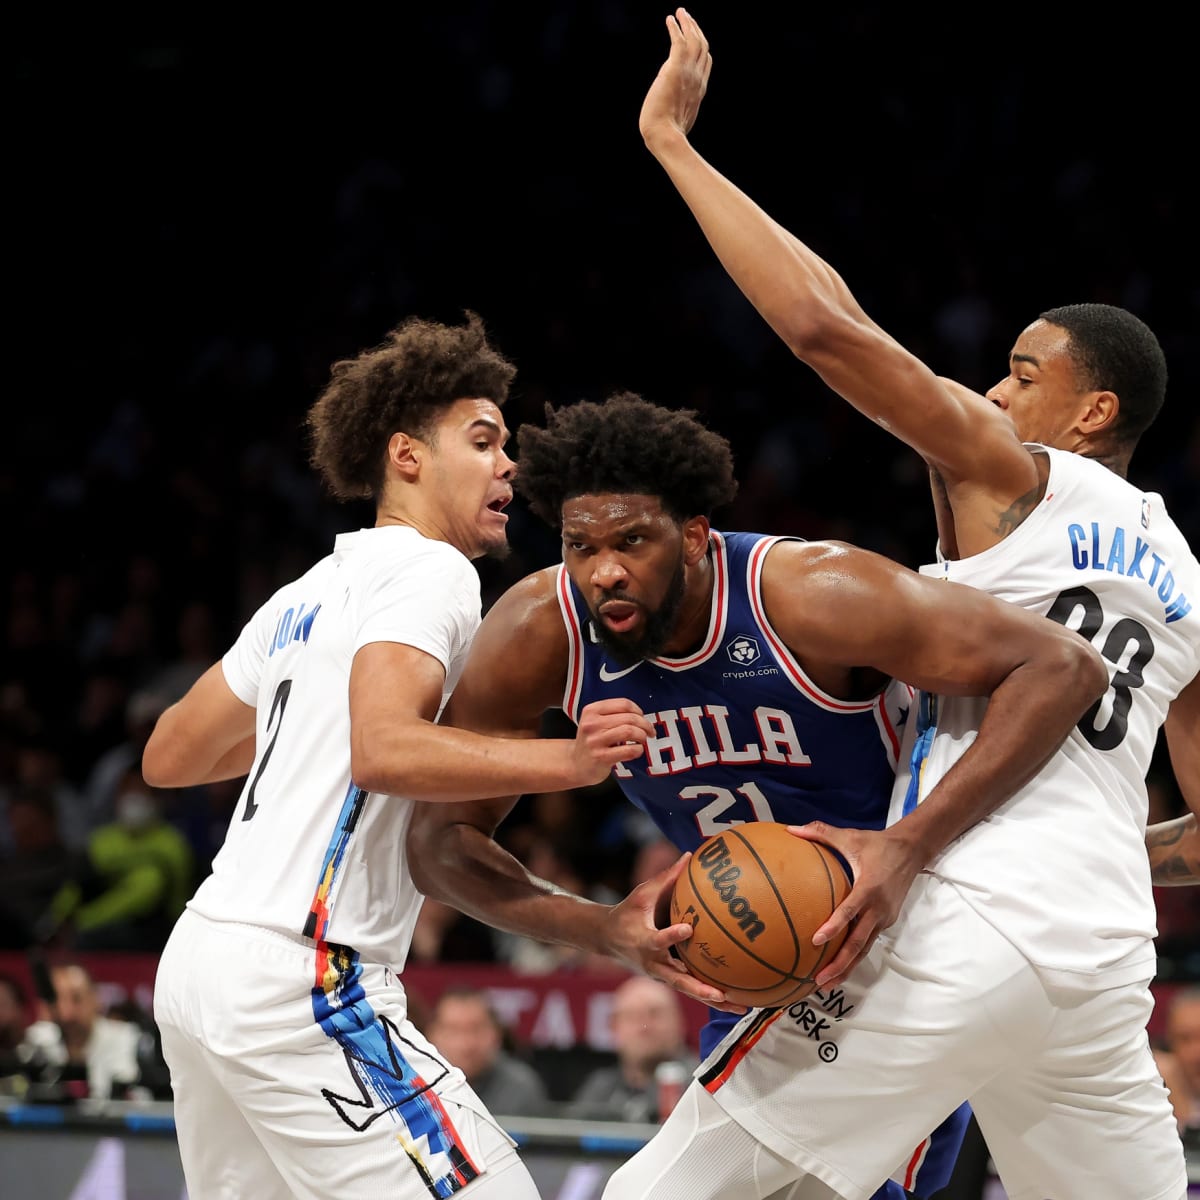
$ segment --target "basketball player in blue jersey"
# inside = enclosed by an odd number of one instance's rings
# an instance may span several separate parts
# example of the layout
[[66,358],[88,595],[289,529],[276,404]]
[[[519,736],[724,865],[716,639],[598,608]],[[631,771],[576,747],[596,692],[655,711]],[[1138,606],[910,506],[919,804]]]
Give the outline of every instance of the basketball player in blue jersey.
[[[1077,304],[1048,310],[1021,332],[1010,353],[1007,375],[984,396],[935,374],[868,317],[835,270],[704,161],[688,141],[712,69],[708,43],[695,21],[682,9],[667,19],[670,55],[645,97],[639,123],[644,141],[682,195],[729,274],[792,351],[847,401],[918,450],[930,467],[939,530],[939,560],[921,573],[974,587],[1081,631],[1103,653],[1111,683],[1047,764],[1011,799],[927,865],[887,946],[863,966],[873,969],[872,993],[919,1010],[930,997],[929,986],[902,981],[935,973],[938,954],[922,944],[906,914],[938,912],[944,935],[976,929],[976,1005],[992,1009],[992,1028],[1020,1009],[1021,1027],[1044,1032],[986,1052],[988,1026],[949,1019],[941,1030],[946,1049],[912,1073],[919,1106],[935,1092],[951,1099],[965,1087],[1010,1197],[1076,1196],[1176,1200],[1186,1189],[1183,1156],[1145,1033],[1156,961],[1152,885],[1199,882],[1196,818],[1200,794],[1200,563],[1158,496],[1126,481],[1133,449],[1164,403],[1167,369],[1157,338],[1134,314],[1106,304]],[[978,705],[960,696],[922,695],[906,736],[891,818],[903,822],[929,799],[980,729]],[[1146,773],[1161,729],[1190,813],[1147,830]],[[804,832],[851,855],[877,834],[813,826]],[[804,1135],[836,1166],[840,1131],[817,1123]],[[836,932],[851,914],[841,911],[822,932]],[[973,1053],[979,1065],[964,1073],[962,1060]]]
[[[1077,635],[971,590],[927,580],[877,555],[842,543],[814,543],[711,529],[708,515],[735,495],[729,444],[684,412],[671,412],[626,392],[601,404],[579,403],[549,414],[546,428],[523,427],[519,486],[539,516],[561,528],[564,560],[511,587],[485,617],[445,719],[495,737],[532,738],[546,709],[560,707],[575,720],[588,702],[629,698],[651,716],[656,727],[642,754],[617,766],[617,783],[683,852],[708,836],[749,820],[883,828],[909,692],[898,680],[989,699],[984,734],[931,802],[889,831],[865,856],[851,855],[860,954],[893,919],[910,880],[936,850],[961,833],[978,805],[996,804],[1036,772],[1104,684],[1099,658]],[[413,815],[408,853],[419,889],[515,933],[583,946],[589,902],[560,894],[529,875],[491,837],[516,797],[470,805],[429,807]],[[704,1096],[703,1125],[751,1140],[761,1158],[750,1168],[740,1161],[722,1191],[695,1190],[695,1196],[789,1196],[803,1172],[785,1136],[760,1132],[763,1113],[786,1126],[814,1097],[787,1081],[788,1063],[755,1098],[746,1099],[728,1050],[742,1014],[724,1007],[702,1033],[704,1060],[673,1121],[685,1143]],[[879,1179],[863,1194],[900,1195],[900,1181],[926,1194],[944,1185],[965,1125],[967,1110],[951,1104],[895,1151]],[[835,982],[782,1018],[799,1039],[851,1015]],[[687,977],[679,965],[651,971],[676,986]],[[725,1177],[705,1154],[706,1187]]]

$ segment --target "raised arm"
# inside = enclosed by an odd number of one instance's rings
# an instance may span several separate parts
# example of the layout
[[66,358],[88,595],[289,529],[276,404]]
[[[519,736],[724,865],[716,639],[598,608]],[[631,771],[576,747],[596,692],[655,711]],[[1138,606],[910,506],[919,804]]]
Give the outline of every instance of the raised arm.
[[1196,676],[1171,705],[1164,728],[1171,762],[1179,788],[1190,810],[1186,816],[1148,826],[1146,840],[1154,884],[1160,886],[1189,885],[1200,884],[1200,829],[1197,824],[1200,811],[1200,676]]
[[844,667],[871,666],[931,693],[990,697],[976,740],[914,811],[883,832],[835,828],[818,823],[803,827],[807,835],[835,846],[847,857],[856,876],[853,890],[823,929],[828,937],[858,917],[844,946],[817,982],[823,985],[840,982],[878,934],[893,921],[916,873],[953,840],[996,809],[1041,769],[1087,709],[1108,687],[1107,668],[1092,646],[1073,631],[967,586],[923,577],[873,553],[838,543],[780,543],[771,550],[763,570],[763,599],[771,621],[790,647],[821,647],[818,658]]
[[[461,803],[418,806],[408,832],[408,857],[415,884],[423,894],[451,905],[499,929],[551,943],[577,947],[620,960],[625,966],[655,976],[702,1003],[723,1006],[723,993],[690,977],[668,949],[692,934],[687,924],[656,928],[656,912],[688,858],[684,855],[668,870],[639,886],[618,905],[599,904],[565,891],[532,874],[494,839],[496,830],[519,797],[510,795]],[[442,720],[449,733],[505,739],[518,755],[530,749],[546,710],[562,705],[569,648],[554,589],[554,569],[537,573],[511,588],[492,608],[483,622],[462,675]],[[598,702],[581,712],[579,737],[586,740],[594,723],[593,711],[612,702]]]
[[868,317],[838,273],[814,251],[780,225],[697,152],[687,139],[706,89],[711,60],[703,33],[684,9],[666,19],[671,42],[669,55],[645,98],[639,119],[642,137],[687,204],[727,272],[790,349],[851,404],[916,449],[956,490],[956,513],[962,523],[962,505],[979,506],[981,518],[989,517],[1037,487],[1037,474],[1029,452],[1023,448],[1010,423],[989,401],[965,388],[951,388]]

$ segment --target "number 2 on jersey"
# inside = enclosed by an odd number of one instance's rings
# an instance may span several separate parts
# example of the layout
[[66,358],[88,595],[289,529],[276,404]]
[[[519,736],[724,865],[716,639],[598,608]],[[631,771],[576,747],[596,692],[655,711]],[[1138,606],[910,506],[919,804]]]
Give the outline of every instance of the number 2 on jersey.
[[[243,821],[250,821],[255,814],[258,806],[255,801],[256,788],[269,761],[277,740],[293,682],[289,677],[280,681],[272,702],[267,725],[269,730],[274,721],[274,732],[258,766],[247,793],[247,798]],[[275,719],[278,710],[278,720]]]

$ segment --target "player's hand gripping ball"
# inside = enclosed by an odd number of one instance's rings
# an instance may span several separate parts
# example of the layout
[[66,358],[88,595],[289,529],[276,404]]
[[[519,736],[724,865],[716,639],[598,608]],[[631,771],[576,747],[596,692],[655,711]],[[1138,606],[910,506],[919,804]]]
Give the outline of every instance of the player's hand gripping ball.
[[670,908],[671,923],[692,923],[693,937],[674,948],[692,976],[724,991],[729,1001],[751,1007],[782,1007],[801,999],[813,990],[815,973],[837,953],[848,930],[818,948],[811,938],[850,890],[850,881],[840,859],[824,845],[791,836],[782,823],[752,822],[732,827],[702,842],[675,883]]

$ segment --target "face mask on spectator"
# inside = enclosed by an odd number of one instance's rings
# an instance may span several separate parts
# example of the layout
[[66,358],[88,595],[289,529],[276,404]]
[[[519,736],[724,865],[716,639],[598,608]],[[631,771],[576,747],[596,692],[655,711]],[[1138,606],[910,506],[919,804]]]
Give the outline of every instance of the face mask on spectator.
[[156,817],[156,807],[152,798],[146,792],[125,792],[117,798],[115,806],[116,816],[119,823],[130,830],[141,830],[152,824]]

